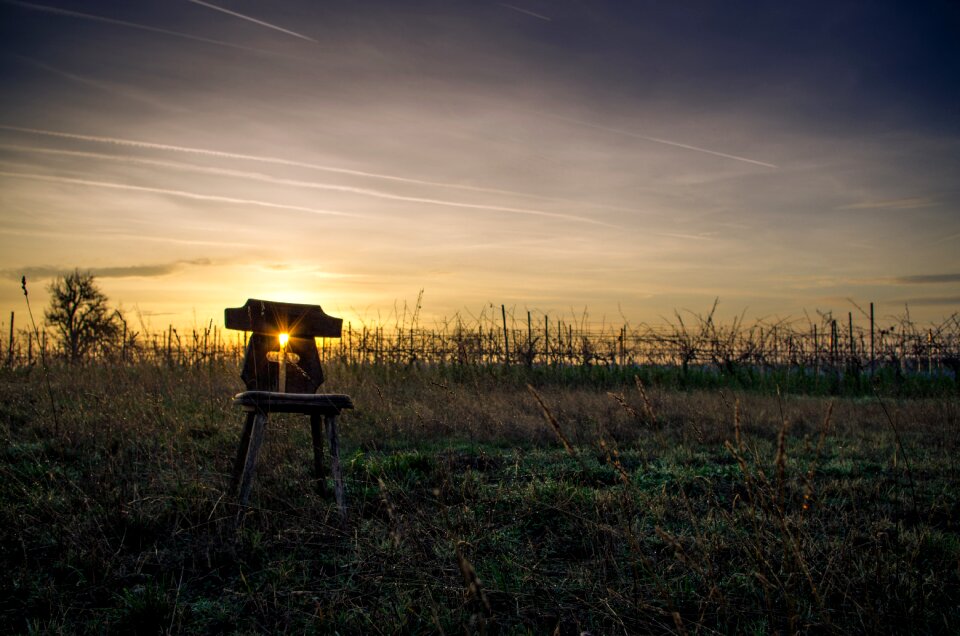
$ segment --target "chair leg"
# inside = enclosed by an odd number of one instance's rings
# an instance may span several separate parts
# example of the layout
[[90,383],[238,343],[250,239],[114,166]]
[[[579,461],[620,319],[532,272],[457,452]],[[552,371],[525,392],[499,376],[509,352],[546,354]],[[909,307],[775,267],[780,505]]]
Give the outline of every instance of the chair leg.
[[267,415],[264,413],[257,412],[254,418],[248,450],[245,461],[239,496],[239,504],[244,507],[248,503],[254,477],[258,455],[263,442],[265,430],[267,422]]
[[314,466],[314,475],[318,494],[324,498],[326,495],[326,477],[324,469],[324,460],[323,456],[324,444],[322,424],[322,416],[318,414],[311,414],[310,417]]
[[234,463],[228,492],[231,497],[235,495],[239,486],[249,447],[251,434],[255,413],[249,411],[246,416],[242,431],[237,453]]
[[342,475],[339,452],[339,441],[337,429],[336,416],[328,414],[325,418],[330,448],[331,468],[334,484],[334,490],[335,498],[339,512],[342,521],[346,521],[347,516],[345,488]]

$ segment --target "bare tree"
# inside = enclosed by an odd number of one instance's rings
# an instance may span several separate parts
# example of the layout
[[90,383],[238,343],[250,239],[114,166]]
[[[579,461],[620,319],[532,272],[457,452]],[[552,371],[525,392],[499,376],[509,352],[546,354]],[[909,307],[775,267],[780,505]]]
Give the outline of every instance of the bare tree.
[[109,308],[107,298],[98,287],[93,274],[75,269],[73,272],[57,278],[48,288],[51,295],[50,306],[45,313],[46,322],[55,329],[64,353],[72,363],[79,363],[99,344],[106,342],[117,336],[119,329],[116,311]]

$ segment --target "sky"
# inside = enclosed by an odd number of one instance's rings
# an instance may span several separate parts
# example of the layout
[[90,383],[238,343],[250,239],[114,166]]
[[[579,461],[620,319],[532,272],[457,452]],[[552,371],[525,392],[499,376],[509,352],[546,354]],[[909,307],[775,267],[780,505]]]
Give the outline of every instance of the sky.
[[74,267],[93,272],[113,304],[149,329],[222,322],[223,309],[256,298],[317,304],[350,322],[390,322],[423,291],[422,320],[490,315],[503,304],[514,313],[655,324],[687,312],[705,314],[718,297],[717,318],[767,319],[853,311],[875,301],[878,315],[936,322],[960,310],[960,11],[957,2],[688,2],[575,0],[330,0],[84,0],[0,1],[0,311],[25,311],[20,279],[25,275],[35,313],[47,303],[49,282]]

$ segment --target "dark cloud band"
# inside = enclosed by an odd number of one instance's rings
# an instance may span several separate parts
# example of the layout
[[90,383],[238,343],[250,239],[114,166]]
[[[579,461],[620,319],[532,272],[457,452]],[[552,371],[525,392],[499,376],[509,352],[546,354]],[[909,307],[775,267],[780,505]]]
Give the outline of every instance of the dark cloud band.
[[896,278],[895,281],[899,284],[932,284],[953,283],[960,282],[960,273],[949,273],[947,274],[939,274],[923,275],[905,276]]
[[[138,265],[92,268],[80,268],[81,271],[90,271],[95,277],[104,278],[159,277],[171,274],[188,266],[208,266],[212,264],[211,260],[204,258],[185,260],[149,265]],[[70,273],[74,269],[56,266],[33,266],[15,269],[8,269],[3,271],[3,277],[12,280],[20,280],[21,276],[26,277],[28,281],[37,279],[46,280]]]

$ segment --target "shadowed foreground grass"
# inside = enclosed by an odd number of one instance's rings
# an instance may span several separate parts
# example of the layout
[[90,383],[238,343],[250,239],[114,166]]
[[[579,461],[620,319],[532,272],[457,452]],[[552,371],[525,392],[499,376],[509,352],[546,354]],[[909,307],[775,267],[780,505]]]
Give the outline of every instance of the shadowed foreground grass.
[[626,385],[611,394],[599,389],[542,386],[534,393],[475,373],[467,381],[431,370],[329,368],[327,391],[351,393],[359,408],[340,420],[351,520],[341,526],[331,498],[320,498],[309,475],[310,447],[305,417],[272,418],[250,510],[239,512],[224,493],[241,419],[229,399],[240,387],[234,370],[142,367],[53,370],[52,385],[58,416],[55,420],[38,370],[2,373],[0,395],[0,626],[11,632],[120,633],[578,633],[956,632],[960,627],[960,549],[958,467],[960,400],[901,401],[854,400],[670,391]]

